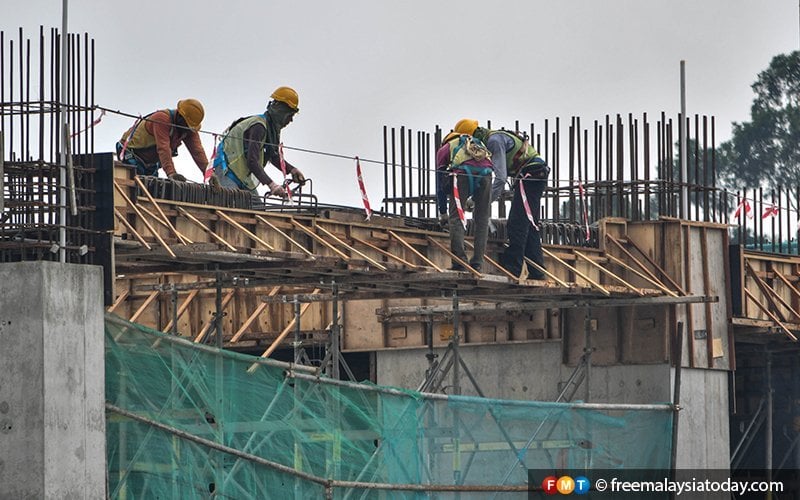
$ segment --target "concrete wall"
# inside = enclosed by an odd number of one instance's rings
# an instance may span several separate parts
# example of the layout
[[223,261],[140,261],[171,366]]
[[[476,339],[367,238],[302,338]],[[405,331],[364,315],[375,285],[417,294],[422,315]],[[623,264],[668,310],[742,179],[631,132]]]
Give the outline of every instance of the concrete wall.
[[0,264],[0,396],[0,499],[69,499],[105,497],[105,402],[102,272],[99,267],[47,262],[25,262]]
[[[575,367],[562,364],[562,349],[560,340],[504,344],[466,345],[459,347],[462,357],[486,397],[506,399],[553,401]],[[729,436],[728,371],[683,368],[681,375],[681,393],[677,457],[677,468],[711,468],[724,470],[728,468],[730,452]],[[589,375],[589,402],[598,403],[637,404],[670,403],[673,397],[674,371],[668,364],[592,366]],[[428,363],[425,357],[427,349],[393,349],[376,351],[378,384],[416,389],[423,379]],[[461,382],[463,395],[477,395],[476,391],[462,371]],[[586,400],[585,383],[576,391],[573,401]],[[452,384],[452,371],[445,380],[448,387]],[[441,356],[443,349],[435,349]]]

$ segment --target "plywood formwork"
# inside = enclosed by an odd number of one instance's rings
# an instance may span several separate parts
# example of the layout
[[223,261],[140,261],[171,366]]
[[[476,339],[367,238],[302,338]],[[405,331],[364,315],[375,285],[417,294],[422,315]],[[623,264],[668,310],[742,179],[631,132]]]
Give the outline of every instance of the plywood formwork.
[[[285,346],[293,337],[287,334],[287,327],[301,331],[303,339],[324,339],[334,321],[332,301],[341,301],[337,323],[343,325],[342,350],[367,351],[391,348],[449,344],[452,333],[452,300],[455,295],[460,302],[464,340],[469,343],[493,343],[526,340],[559,339],[568,331],[583,334],[583,309],[595,309],[599,360],[610,363],[666,360],[670,311],[677,304],[714,301],[712,294],[686,294],[648,259],[631,255],[628,225],[624,219],[603,219],[599,232],[609,235],[600,248],[545,245],[547,280],[516,279],[494,264],[502,247],[501,241],[490,240],[485,271],[450,271],[449,235],[405,225],[402,219],[376,216],[368,222],[348,211],[305,214],[302,210],[269,211],[229,208],[156,198],[125,166],[116,163],[114,184],[116,286],[112,308],[119,315],[165,331],[173,331],[199,341],[209,339],[219,300],[224,341],[228,347],[273,348],[277,339]],[[304,304],[300,326],[296,325],[297,303]],[[658,349],[639,350],[641,341]],[[564,356],[573,361],[577,349]]]

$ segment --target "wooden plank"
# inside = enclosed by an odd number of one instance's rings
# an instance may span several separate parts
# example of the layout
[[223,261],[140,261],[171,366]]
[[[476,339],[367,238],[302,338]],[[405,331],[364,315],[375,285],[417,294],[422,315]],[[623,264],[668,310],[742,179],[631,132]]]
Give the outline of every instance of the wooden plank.
[[134,180],[145,195],[148,200],[152,203],[168,228],[172,231],[181,243],[185,245],[187,244],[183,237],[170,222],[169,219],[155,200],[152,196],[147,188],[138,175],[134,175]]
[[[190,305],[192,301],[198,294],[200,290],[192,290],[187,296],[179,307],[176,313],[176,318],[180,319]],[[166,326],[166,327],[161,331],[165,333],[169,332],[173,325],[173,319],[170,319]]]
[[748,272],[754,279],[757,285],[779,316],[783,322],[788,322],[788,318],[784,315],[776,305],[775,302],[776,301],[796,317],[800,319],[800,315],[774,290],[758,276],[757,272],[748,259],[745,259],[745,264]]
[[570,265],[558,257],[552,252],[544,248],[543,247],[543,252],[585,280],[602,293],[607,296],[610,296],[611,294],[607,289],[576,268]]
[[386,272],[387,268],[367,255],[361,252],[345,242],[339,238],[334,234],[327,230],[323,227],[319,225],[315,225],[315,228],[323,232],[328,236],[347,248],[350,251],[360,256],[380,269]]
[[[296,315],[278,336],[264,353],[259,357],[265,358],[269,357],[278,347],[289,333],[292,331],[298,318]],[[303,303],[300,309],[299,316],[301,318],[312,303],[311,302]],[[261,365],[255,363],[248,369],[248,373],[251,373]],[[320,289],[316,288],[312,293],[313,294],[319,293]]]
[[122,223],[134,236],[147,250],[152,250],[152,248],[149,244],[135,229],[127,220],[123,214],[121,214],[117,208],[114,208],[115,215]]
[[174,260],[178,257],[176,255],[153,227],[147,220],[137,206],[133,204],[128,196],[116,181],[112,181],[114,186],[125,201],[135,212],[148,229]]
[[[138,208],[143,211],[147,214],[154,220],[160,224],[170,230],[170,226],[161,219],[160,217],[153,213],[144,206],[142,205],[138,205]],[[185,244],[190,244],[194,243],[193,241],[175,229],[175,233],[180,236],[179,237],[185,241],[184,245]]]
[[796,337],[769,309],[769,308],[760,303],[749,289],[745,288],[744,291],[747,297],[760,309],[774,322],[781,328],[788,338],[795,342],[798,342]]
[[313,258],[315,257],[313,253],[307,249],[301,244],[296,241],[283,231],[270,222],[266,219],[260,215],[255,215],[256,220],[266,225],[281,235],[286,239],[292,244],[301,250],[309,256]]
[[614,263],[623,267],[629,271],[635,274],[641,278],[647,281],[665,293],[669,295],[674,297],[678,297],[678,294],[671,290],[661,283],[653,279],[641,272],[625,263],[625,262],[610,254],[606,254],[606,257]]
[[155,290],[147,297],[143,303],[128,320],[130,322],[135,322],[148,306],[156,299],[160,292],[157,290]]
[[[665,271],[656,263],[641,249],[631,240],[629,238],[626,242],[640,253],[650,265],[663,275],[670,283],[682,295],[686,295],[686,293],[681,286],[676,283],[669,274]],[[620,241],[610,235],[606,234],[606,237],[630,259],[635,263],[646,273],[652,277],[656,282],[661,280],[653,273],[638,259],[629,252]]]
[[524,257],[527,264],[533,267],[543,273],[551,279],[560,285],[569,289],[570,285],[553,274],[544,267],[538,264],[528,257]]
[[780,272],[776,271],[773,268],[773,271],[776,275],[789,289],[791,293],[795,298],[795,299],[800,300],[800,293],[791,281],[785,276]]
[[260,244],[269,250],[274,252],[274,247],[250,231],[242,225],[226,214],[220,210],[215,210],[215,214],[217,215],[236,228],[242,232],[254,241]]
[[463,266],[468,270],[475,276],[479,278],[483,275],[482,274],[470,266],[468,262],[465,261],[457,256],[448,248],[444,245],[432,238],[428,236],[427,241],[437,247],[454,260]]
[[[687,292],[691,292],[691,285],[690,280],[691,276],[690,247],[690,226],[680,226],[685,228],[683,238],[684,247],[683,258],[683,273]],[[693,308],[693,304],[686,304],[687,329],[688,339],[689,367],[696,368],[694,353],[694,335]]]
[[130,294],[129,290],[124,290],[115,301],[107,310],[107,312],[114,312],[118,306],[126,300]]
[[[268,302],[261,302],[256,308],[254,312],[244,321],[237,332],[233,336],[230,341],[230,343],[234,343],[238,342],[245,332],[265,309],[271,304]],[[271,289],[267,297],[274,297],[279,292],[281,288],[279,285]]]
[[[195,342],[200,342],[205,336],[208,331],[215,323],[214,321],[209,321],[200,331],[193,340]],[[235,289],[227,293],[223,298],[221,302],[221,310],[219,311],[220,315],[225,309],[232,299],[235,293]]]
[[237,249],[213,231],[207,227],[200,221],[187,211],[181,207],[176,207],[179,212],[199,227],[213,238],[224,245],[233,252],[237,252]]
[[329,249],[335,253],[341,258],[346,261],[350,261],[350,256],[341,251],[311,230],[304,225],[298,222],[293,219],[290,219],[293,225],[305,233],[313,239],[325,247]]
[[615,274],[609,270],[601,266],[589,257],[586,255],[574,249],[574,253],[579,257],[583,259],[601,272],[609,276],[618,281],[632,291],[636,293],[641,296],[644,295],[642,291]]
[[375,251],[385,256],[413,269],[419,268],[418,266],[399,257],[389,252],[384,250],[379,247],[357,237],[350,235],[351,239],[370,248]]
[[[709,271],[707,232],[707,227],[700,227],[700,234],[701,252],[703,267],[703,295],[708,296],[710,291],[711,283]],[[711,303],[705,303],[705,319],[707,335],[706,336],[706,344],[708,367],[713,369],[714,365],[713,332],[713,313]]]
[[387,230],[388,234],[395,239],[402,245],[408,249],[427,264],[429,266],[434,268],[439,272],[443,272],[443,270],[418,251],[411,245],[398,235],[398,234],[391,230]]

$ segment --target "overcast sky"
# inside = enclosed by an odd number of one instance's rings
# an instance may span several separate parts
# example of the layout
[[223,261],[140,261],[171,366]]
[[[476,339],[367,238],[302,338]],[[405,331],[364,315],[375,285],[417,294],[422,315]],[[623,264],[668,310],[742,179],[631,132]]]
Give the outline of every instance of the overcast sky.
[[[687,61],[687,111],[716,117],[718,142],[730,137],[730,122],[748,121],[753,94],[750,86],[774,56],[800,48],[798,0],[508,0],[495,2],[416,0],[259,1],[151,0],[123,1],[69,0],[69,32],[88,33],[96,43],[96,104],[135,115],[174,105],[182,97],[196,97],[206,105],[205,131],[220,133],[237,117],[263,112],[271,90],[285,84],[299,91],[301,111],[281,135],[286,146],[377,160],[383,159],[382,126],[432,131],[437,124],[447,129],[464,116],[512,127],[514,122],[541,122],[546,118],[580,116],[584,123],[618,113],[677,116],[680,106],[680,60]],[[315,191],[322,202],[360,206],[353,161],[289,150],[285,156],[315,181]],[[62,0],[1,0],[0,29],[15,37],[20,26],[29,37],[37,37],[39,26],[60,28]],[[109,115],[96,128],[96,151],[108,151],[133,120]],[[383,189],[382,166],[364,162],[364,174],[373,207],[379,204]],[[183,147],[178,170],[196,181],[201,176]],[[213,136],[202,136],[210,157]],[[272,178],[280,177],[278,171],[268,167]]]

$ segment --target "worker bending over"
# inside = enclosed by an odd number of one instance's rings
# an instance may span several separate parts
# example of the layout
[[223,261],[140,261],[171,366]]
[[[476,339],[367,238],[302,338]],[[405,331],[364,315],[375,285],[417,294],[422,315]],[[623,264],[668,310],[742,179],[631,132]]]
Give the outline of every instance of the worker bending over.
[[185,145],[201,172],[205,172],[208,160],[198,134],[204,115],[204,109],[200,101],[190,98],[178,101],[176,109],[166,109],[155,111],[136,121],[134,125],[124,133],[116,147],[119,160],[123,163],[135,166],[137,175],[155,176],[161,168],[169,178],[178,181],[186,181],[186,177],[176,172],[172,157],[177,156],[177,149],[181,144]]

